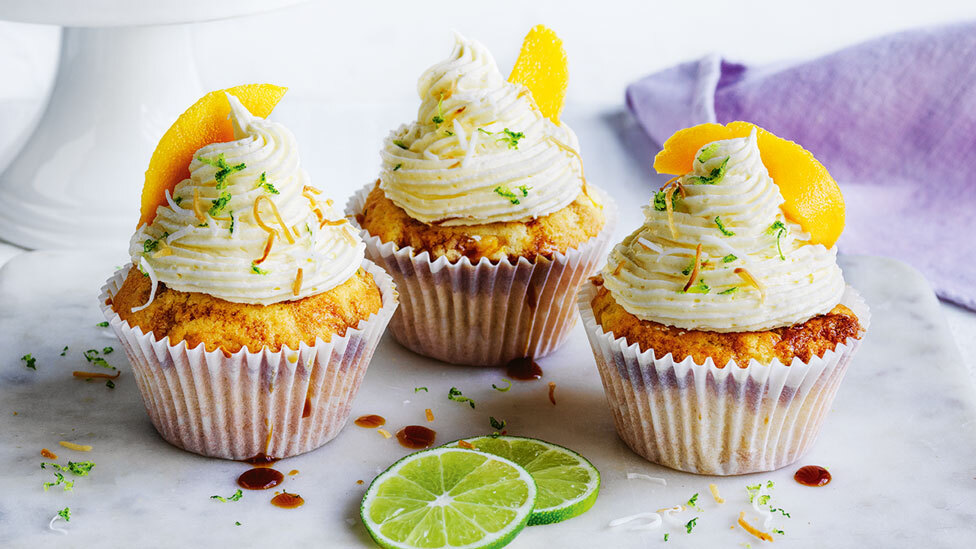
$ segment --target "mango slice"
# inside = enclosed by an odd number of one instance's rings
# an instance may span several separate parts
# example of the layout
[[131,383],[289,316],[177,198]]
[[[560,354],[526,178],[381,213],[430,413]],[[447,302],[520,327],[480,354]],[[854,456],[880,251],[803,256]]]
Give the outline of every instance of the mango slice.
[[736,121],[725,126],[711,123],[698,125],[678,131],[665,142],[663,149],[654,159],[654,168],[659,173],[681,175],[691,172],[695,155],[704,146],[715,141],[748,136],[753,127],[757,127],[758,143],[763,163],[786,201],[781,207],[786,218],[798,224],[811,235],[811,242],[830,248],[835,244],[843,230],[845,222],[845,204],[839,187],[827,170],[810,152],[794,142],[784,139],[748,122]]
[[561,40],[552,30],[542,25],[536,25],[529,32],[524,39],[520,53],[508,80],[526,86],[530,91],[541,112],[554,123],[559,124],[559,116],[563,107],[568,83],[568,59]]
[[137,227],[155,220],[157,206],[166,205],[165,192],[172,191],[178,183],[189,177],[189,166],[196,151],[206,145],[219,142],[228,142],[234,139],[232,124],[229,118],[230,108],[225,93],[234,94],[254,116],[267,117],[286,92],[288,88],[265,84],[249,84],[211,92],[205,95],[184,112],[164,134],[153,153],[146,173],[141,202],[141,216]]

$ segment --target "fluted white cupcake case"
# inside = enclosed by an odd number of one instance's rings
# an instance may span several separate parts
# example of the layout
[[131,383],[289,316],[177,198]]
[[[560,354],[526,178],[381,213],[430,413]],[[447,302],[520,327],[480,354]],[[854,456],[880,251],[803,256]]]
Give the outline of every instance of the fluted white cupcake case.
[[[796,357],[788,366],[776,360],[767,365],[752,360],[744,368],[733,362],[719,369],[709,357],[702,365],[689,357],[677,363],[669,352],[659,358],[653,349],[641,351],[639,346],[604,330],[593,316],[591,303],[599,287],[589,280],[579,293],[578,304],[619,436],[634,451],[650,461],[675,469],[699,474],[734,475],[775,470],[795,462],[813,446],[860,339],[849,338],[820,357],[813,356],[807,363]],[[841,302],[857,315],[864,335],[870,323],[870,310],[857,292],[848,286]]]
[[285,346],[278,352],[241,350],[228,356],[220,349],[208,353],[202,343],[191,349],[184,340],[172,345],[168,336],[158,340],[154,334],[129,325],[112,308],[110,300],[123,285],[128,269],[118,270],[104,285],[99,299],[103,314],[121,341],[133,369],[133,373],[152,423],[163,438],[179,448],[207,456],[238,460],[250,458],[260,453],[277,458],[289,457],[318,448],[336,436],[345,424],[371,357],[399,301],[393,280],[380,268],[367,260],[362,265],[373,277],[381,292],[382,306],[377,312],[328,342],[318,338],[314,345],[300,344],[296,351]]
[[[598,188],[587,184],[587,190],[604,208],[605,224],[600,233],[565,253],[555,253],[552,259],[541,257],[532,262],[522,257],[516,263],[506,259],[493,263],[484,257],[474,265],[466,256],[452,263],[445,256],[433,259],[427,251],[418,254],[413,247],[400,248],[362,229],[361,235],[367,246],[367,257],[385,268],[394,279],[401,296],[401,304],[390,325],[391,332],[402,345],[419,354],[454,364],[489,366],[501,365],[520,357],[540,358],[552,352],[565,341],[576,320],[575,301],[579,286],[602,265],[616,218],[614,202]],[[346,204],[346,214],[353,220],[363,212],[368,194],[376,184],[369,184],[353,195]]]

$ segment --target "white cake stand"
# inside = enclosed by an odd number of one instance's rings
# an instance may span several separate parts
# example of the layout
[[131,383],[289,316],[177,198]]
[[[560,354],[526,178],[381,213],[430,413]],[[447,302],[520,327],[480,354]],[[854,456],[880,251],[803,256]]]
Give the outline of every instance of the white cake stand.
[[188,23],[247,15],[295,4],[305,0],[157,0],[150,2],[123,0],[0,0],[0,20],[64,26],[58,72],[46,110],[33,134],[0,178],[0,238],[28,248],[123,247],[136,225],[144,173],[156,143],[177,116],[203,94],[191,47]]

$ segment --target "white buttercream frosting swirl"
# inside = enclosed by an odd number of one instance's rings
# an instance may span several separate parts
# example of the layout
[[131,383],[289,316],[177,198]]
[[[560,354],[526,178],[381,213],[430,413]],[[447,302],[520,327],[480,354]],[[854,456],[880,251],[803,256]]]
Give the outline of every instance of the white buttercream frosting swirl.
[[[613,249],[603,273],[606,286],[618,304],[639,318],[682,328],[722,332],[760,331],[800,323],[827,312],[839,303],[846,286],[836,260],[836,247],[828,250],[823,245],[810,243],[810,237],[799,225],[786,220],[780,207],[785,201],[762,162],[755,131],[748,137],[719,141],[702,148],[696,156],[692,172],[678,179],[688,195],[682,199],[678,191],[673,217],[676,236],[672,234],[662,199],[645,207],[645,223]],[[695,283],[687,292],[683,290],[690,278],[698,244],[702,244],[702,262],[706,261]],[[761,289],[747,281],[750,274]]]
[[506,81],[484,45],[456,34],[456,44],[449,58],[428,69],[419,79],[418,91],[422,100],[417,120],[394,131],[384,140],[380,185],[386,196],[413,218],[426,223],[439,222],[444,225],[472,225],[506,221],[525,221],[557,211],[571,203],[582,190],[582,169],[577,138],[568,125],[554,123],[542,115],[525,86]]
[[[129,252],[134,265],[174,290],[205,293],[228,301],[262,305],[298,299],[324,292],[348,280],[362,264],[366,246],[353,228],[331,204],[310,187],[307,173],[301,168],[296,141],[292,133],[281,124],[253,116],[237,99],[229,94],[235,141],[211,144],[197,150],[190,165],[190,178],[177,184],[166,206],[160,206],[152,223],[140,226],[131,239]],[[282,228],[274,211],[275,207],[285,224]],[[271,250],[262,262],[270,238]],[[256,202],[258,219],[254,216]]]

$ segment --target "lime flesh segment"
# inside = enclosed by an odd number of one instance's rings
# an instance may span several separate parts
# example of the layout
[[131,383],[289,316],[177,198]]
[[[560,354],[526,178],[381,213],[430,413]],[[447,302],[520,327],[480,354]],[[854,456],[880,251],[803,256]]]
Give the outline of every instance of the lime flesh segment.
[[[599,491],[600,477],[596,468],[582,456],[566,448],[536,439],[501,435],[464,439],[478,450],[509,459],[526,469],[536,481],[538,492],[535,506],[527,525],[539,525],[559,522],[581,515],[595,503]],[[450,443],[453,448],[458,443]]]
[[368,532],[377,544],[385,548],[408,549],[466,548],[475,549],[504,547],[525,527],[536,501],[537,491],[535,481],[525,469],[505,458],[469,449],[441,447],[412,454],[400,460],[374,479],[367,490],[361,505],[361,518]]

